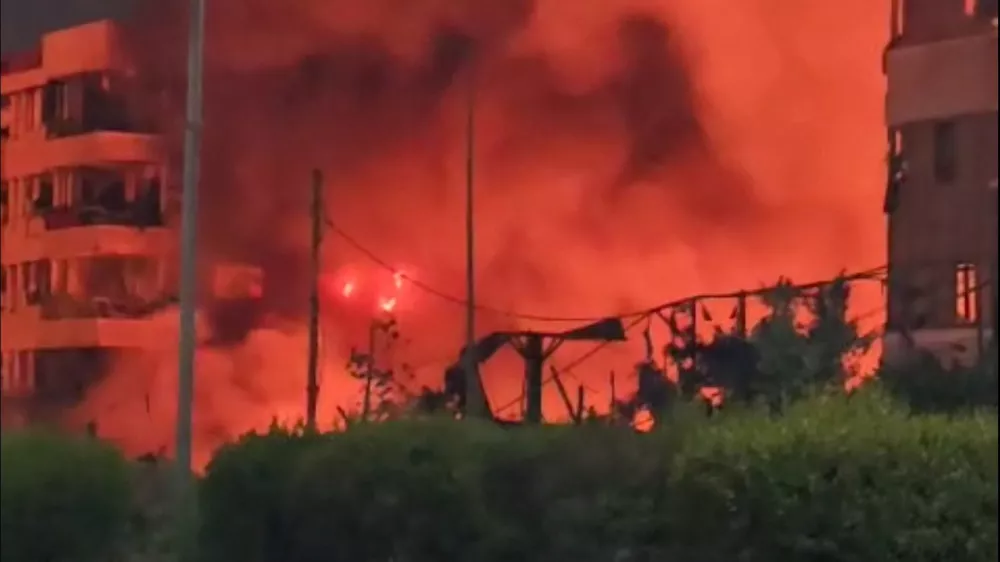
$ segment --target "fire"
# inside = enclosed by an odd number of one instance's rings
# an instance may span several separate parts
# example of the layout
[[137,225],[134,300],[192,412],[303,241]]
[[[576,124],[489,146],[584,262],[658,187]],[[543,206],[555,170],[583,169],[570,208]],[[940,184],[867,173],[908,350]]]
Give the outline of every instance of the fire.
[[[618,2],[410,0],[403,11],[392,0],[218,0],[208,3],[202,233],[205,255],[257,255],[267,278],[268,321],[294,326],[296,341],[271,339],[264,354],[278,366],[300,362],[307,293],[309,170],[325,169],[327,215],[379,257],[418,265],[420,281],[458,300],[464,298],[463,235],[467,99],[474,78],[476,93],[475,193],[477,301],[489,307],[547,315],[600,316],[702,292],[757,286],[782,274],[808,281],[884,261],[881,201],[884,175],[883,82],[879,65],[888,27],[884,3],[862,0],[787,2],[778,10],[772,0],[623,0]],[[364,339],[367,326],[349,329],[342,318],[388,305],[413,343],[408,352],[419,358],[455,358],[462,337],[462,308],[415,289],[397,272],[388,291],[363,276],[341,279],[325,292],[324,316],[329,323],[326,355],[336,358]],[[174,150],[180,146],[184,101],[184,1],[144,3],[151,12],[126,44],[145,82],[137,85],[136,109],[160,121]],[[224,407],[243,391],[226,376],[199,375],[199,413],[225,429],[265,423],[270,417]],[[289,383],[288,370],[248,360],[240,362],[261,406],[301,403],[302,382]],[[634,362],[637,347],[623,344],[594,359],[577,372],[595,403],[607,403],[607,371]],[[487,390],[500,404],[516,397],[521,385],[500,358],[485,371]],[[324,264],[332,270],[365,259],[332,235],[324,239]],[[478,332],[533,325],[484,310],[477,317]],[[325,406],[354,401],[352,393],[334,394],[341,368],[338,359],[327,368]],[[419,374],[436,384],[443,364]],[[879,302],[877,296],[857,305],[867,310]],[[584,351],[568,345],[565,358]]]
[[341,290],[342,297],[349,298],[354,294],[356,286],[354,282],[349,281],[344,284]]
[[379,308],[386,313],[390,313],[394,311],[396,307],[397,303],[397,299],[394,297],[384,298],[379,300]]

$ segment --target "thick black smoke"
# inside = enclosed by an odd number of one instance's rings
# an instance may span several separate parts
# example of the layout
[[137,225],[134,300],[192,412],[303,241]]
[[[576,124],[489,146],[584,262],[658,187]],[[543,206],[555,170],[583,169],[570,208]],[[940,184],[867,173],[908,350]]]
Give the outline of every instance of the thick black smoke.
[[[635,196],[664,206],[664,214],[680,218],[676,238],[692,244],[754,221],[766,221],[767,211],[754,197],[749,183],[717,159],[699,116],[701,112],[690,69],[668,23],[650,13],[609,9],[608,63],[598,79],[582,86],[566,81],[557,62],[542,51],[524,48],[522,38],[533,26],[534,2],[410,1],[408,10],[394,11],[369,0],[279,2],[264,0],[216,0],[209,2],[202,198],[202,234],[206,256],[258,263],[266,270],[265,310],[291,315],[301,314],[305,299],[309,170],[318,165],[326,172],[332,211],[383,249],[418,244],[452,244],[447,235],[407,241],[408,224],[444,220],[435,210],[448,205],[460,187],[446,179],[447,158],[455,158],[456,119],[472,79],[482,100],[501,118],[483,126],[491,142],[483,148],[481,168],[493,197],[558,206],[540,185],[519,185],[517,171],[547,166],[545,152],[571,152],[576,144],[608,143],[616,165],[596,167],[579,188],[588,193],[566,226],[577,242],[610,253],[645,243],[647,229],[624,211]],[[179,156],[184,95],[184,15],[177,2],[162,2],[136,23],[130,46],[142,79],[138,107],[160,120]],[[483,264],[503,278],[543,278],[560,240],[533,240],[535,248],[493,248],[496,261]],[[260,316],[229,313],[218,318],[240,319],[240,326],[226,326],[225,333],[246,333]],[[421,150],[433,163],[411,172],[399,156]],[[394,183],[371,182],[372,170],[396,168]],[[408,215],[387,217],[386,201],[412,206]],[[316,13],[330,14],[335,23],[325,23]],[[409,38],[403,20],[418,30]]]

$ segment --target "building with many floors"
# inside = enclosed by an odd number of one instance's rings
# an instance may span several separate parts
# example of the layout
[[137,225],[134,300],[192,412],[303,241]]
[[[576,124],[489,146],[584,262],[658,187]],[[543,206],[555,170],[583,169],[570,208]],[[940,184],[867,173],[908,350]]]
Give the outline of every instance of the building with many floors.
[[997,0],[892,0],[891,38],[885,54],[884,67],[887,79],[886,118],[889,148],[889,176],[885,204],[889,263],[888,320],[885,350],[888,359],[911,347],[926,349],[951,362],[973,360],[991,341],[996,327],[998,90],[997,81]]
[[[174,345],[176,333],[164,333],[165,324],[150,317],[175,301],[178,273],[176,220],[178,200],[163,140],[128,112],[126,90],[131,71],[121,41],[121,29],[111,21],[100,21],[43,35],[36,50],[3,57],[0,85],[2,92],[2,128],[0,210],[0,296],[0,347],[2,351],[2,417],[5,424],[31,420],[54,421],[76,403],[117,357]],[[204,296],[217,305],[242,307],[259,305],[263,289],[262,270],[252,264],[214,261],[200,273]]]
[[[89,385],[103,372],[116,352],[145,349],[171,341],[147,316],[174,298],[176,281],[176,235],[170,227],[174,193],[161,139],[130,118],[122,85],[129,74],[115,23],[101,21],[44,35],[35,50],[2,58],[0,232],[0,338],[4,421],[51,417],[80,400]],[[995,331],[997,243],[997,0],[892,0],[892,28],[884,62],[888,85],[886,107],[890,166],[885,205],[888,221],[889,282],[886,353],[889,357],[914,343],[944,356],[967,358],[978,352]],[[237,267],[238,277],[251,277],[249,292],[260,296],[260,275]]]
[[167,227],[169,180],[160,139],[129,119],[121,86],[126,66],[120,55],[117,27],[109,22],[99,22],[43,35],[37,50],[4,57],[0,82],[2,93],[2,174],[0,244],[2,260],[2,306],[0,316],[2,359],[3,411],[6,421],[27,416],[44,418],[79,400],[88,384],[108,367],[109,350],[147,347],[158,339],[145,316],[173,295],[172,251],[175,237]]

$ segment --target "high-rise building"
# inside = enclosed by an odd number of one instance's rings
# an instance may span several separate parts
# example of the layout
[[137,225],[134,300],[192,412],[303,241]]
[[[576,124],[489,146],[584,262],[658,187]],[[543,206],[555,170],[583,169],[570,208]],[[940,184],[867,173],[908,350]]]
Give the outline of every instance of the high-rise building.
[[947,362],[972,360],[990,343],[996,325],[998,92],[997,49],[997,0],[892,0],[891,37],[883,62],[887,80],[886,116],[889,147],[889,174],[885,205],[888,222],[889,292],[885,354],[889,359],[912,347],[929,350]]
[[92,380],[107,369],[112,356],[107,351],[147,347],[164,338],[144,316],[175,294],[172,252],[175,237],[167,227],[168,181],[160,139],[129,117],[121,85],[126,66],[120,55],[118,30],[111,22],[98,22],[44,35],[35,51],[4,57],[0,82],[2,89],[2,226],[0,244],[2,259],[2,311],[0,315],[2,358],[3,417],[7,423],[17,419],[50,417],[79,400]]

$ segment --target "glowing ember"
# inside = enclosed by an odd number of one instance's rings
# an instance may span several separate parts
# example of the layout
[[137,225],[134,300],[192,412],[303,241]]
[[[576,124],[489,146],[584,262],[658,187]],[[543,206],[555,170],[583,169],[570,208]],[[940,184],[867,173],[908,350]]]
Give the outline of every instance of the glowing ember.
[[341,292],[342,296],[346,298],[350,297],[354,294],[356,286],[354,282],[346,282],[343,286]]
[[383,311],[389,313],[396,309],[397,301],[397,297],[386,298],[380,299],[379,308]]

